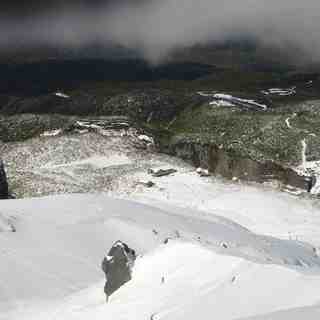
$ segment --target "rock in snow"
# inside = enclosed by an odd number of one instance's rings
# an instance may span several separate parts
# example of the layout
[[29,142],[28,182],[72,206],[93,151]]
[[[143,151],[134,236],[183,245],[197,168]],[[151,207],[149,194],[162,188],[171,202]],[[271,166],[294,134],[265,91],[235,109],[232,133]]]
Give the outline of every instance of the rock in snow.
[[206,177],[210,176],[209,170],[208,169],[204,169],[200,167],[196,169],[196,171],[200,176],[201,177]]
[[149,172],[153,177],[158,177],[167,176],[177,172],[177,170],[175,169],[162,169],[156,170],[150,169]]
[[106,281],[104,291],[108,301],[108,297],[126,283],[131,280],[131,274],[135,259],[136,259],[136,255],[134,250],[130,248],[124,243],[118,240],[112,247],[109,252],[107,256],[103,260],[102,265],[102,269],[106,277]]
[[8,199],[9,197],[8,185],[6,173],[4,167],[3,161],[1,159],[0,162],[0,199]]

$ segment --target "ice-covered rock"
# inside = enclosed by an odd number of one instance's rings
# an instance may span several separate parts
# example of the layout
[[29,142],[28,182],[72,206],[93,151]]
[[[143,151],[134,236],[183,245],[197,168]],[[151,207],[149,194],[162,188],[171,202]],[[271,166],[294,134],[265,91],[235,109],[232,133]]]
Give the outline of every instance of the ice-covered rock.
[[106,281],[104,289],[107,298],[122,286],[126,283],[131,280],[132,267],[136,258],[136,254],[134,250],[130,248],[124,243],[118,240],[112,247],[109,252],[107,256],[103,260],[102,265],[102,269],[106,277]]

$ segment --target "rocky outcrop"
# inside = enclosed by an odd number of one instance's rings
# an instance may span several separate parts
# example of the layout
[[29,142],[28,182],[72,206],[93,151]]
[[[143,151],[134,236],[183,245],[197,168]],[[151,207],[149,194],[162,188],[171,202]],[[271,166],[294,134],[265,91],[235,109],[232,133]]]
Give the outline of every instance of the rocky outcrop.
[[301,175],[292,169],[288,167],[283,166],[272,161],[265,161],[261,162],[253,160],[249,158],[242,157],[229,150],[225,150],[213,144],[204,144],[187,141],[180,141],[180,142],[171,146],[171,150],[172,154],[190,162],[198,167],[205,168],[212,173],[230,179],[234,179],[234,178],[247,181],[264,182],[275,180],[279,181],[284,185],[288,185],[294,187],[310,192],[310,184],[313,183],[313,179],[309,176]]
[[[257,182],[278,181],[285,187],[290,186],[310,192],[315,183],[315,179],[319,179],[320,145],[318,137],[320,133],[320,123],[319,100],[306,103],[278,107],[278,109],[270,108],[261,111],[245,110],[230,106],[226,107],[210,104],[212,97],[208,94],[208,101],[204,101],[201,105],[185,108],[167,130],[166,135],[160,133],[156,140],[162,152],[168,153],[188,161],[197,167],[209,170],[211,174],[220,175],[229,179],[238,179]],[[201,93],[204,98],[207,96]]]
[[118,240],[112,247],[109,252],[107,256],[103,260],[102,265],[102,269],[106,277],[106,281],[104,289],[105,294],[107,299],[111,295],[122,286],[126,283],[131,280],[131,272],[136,258],[136,254],[134,250],[130,248],[124,243]]
[[7,178],[6,173],[4,167],[3,161],[1,159],[0,161],[0,199],[7,199],[9,198],[9,194]]

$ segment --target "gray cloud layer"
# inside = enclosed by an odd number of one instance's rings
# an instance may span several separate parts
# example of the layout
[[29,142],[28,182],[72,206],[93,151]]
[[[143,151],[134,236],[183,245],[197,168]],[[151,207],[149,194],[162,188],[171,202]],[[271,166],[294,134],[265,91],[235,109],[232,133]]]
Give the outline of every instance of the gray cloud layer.
[[264,45],[291,49],[294,56],[298,54],[306,60],[320,62],[320,0],[179,0],[141,0],[133,2],[125,1],[120,5],[83,11],[72,8],[66,8],[62,11],[51,12],[26,19],[13,21],[3,16],[0,21],[0,49],[4,50],[13,46],[27,46],[48,45],[68,47],[75,47],[89,44],[96,41],[107,44],[113,42],[137,50],[147,58],[153,61],[158,61],[165,57],[171,50],[197,44],[203,44],[241,36],[247,36],[257,40]]

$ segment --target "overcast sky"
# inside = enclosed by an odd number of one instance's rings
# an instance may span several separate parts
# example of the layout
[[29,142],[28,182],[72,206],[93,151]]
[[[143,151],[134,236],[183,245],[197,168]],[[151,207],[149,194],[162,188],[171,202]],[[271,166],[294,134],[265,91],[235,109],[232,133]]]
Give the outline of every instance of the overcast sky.
[[245,36],[256,39],[264,44],[276,47],[287,48],[294,54],[298,52],[311,60],[320,61],[320,0],[177,0],[73,0],[69,1],[63,0],[49,1],[25,0],[7,1],[1,0],[0,9],[0,50],[6,50],[19,44],[26,46],[49,45],[67,47],[75,47],[97,42],[105,44],[112,42],[136,49],[147,58],[154,61],[162,60],[171,50],[197,44],[203,44],[241,36]]

